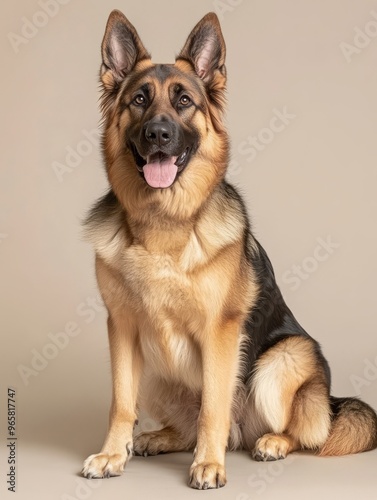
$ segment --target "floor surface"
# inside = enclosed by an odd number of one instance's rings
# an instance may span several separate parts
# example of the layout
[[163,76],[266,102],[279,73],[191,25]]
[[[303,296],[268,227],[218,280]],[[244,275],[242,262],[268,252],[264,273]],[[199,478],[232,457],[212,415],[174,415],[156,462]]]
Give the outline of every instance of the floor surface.
[[266,463],[253,462],[246,452],[232,452],[227,455],[227,470],[228,484],[220,490],[202,491],[191,490],[187,485],[188,471],[192,457],[190,453],[178,453],[149,457],[134,457],[128,465],[122,477],[99,480],[86,480],[79,475],[82,460],[86,456],[63,448],[28,444],[19,446],[18,453],[16,498],[24,500],[36,499],[83,500],[109,499],[114,500],[132,498],[177,500],[203,497],[221,499],[247,500],[259,498],[301,500],[340,498],[370,500],[377,498],[377,479],[376,475],[377,451],[339,458],[320,458],[304,453],[293,454],[283,461]]

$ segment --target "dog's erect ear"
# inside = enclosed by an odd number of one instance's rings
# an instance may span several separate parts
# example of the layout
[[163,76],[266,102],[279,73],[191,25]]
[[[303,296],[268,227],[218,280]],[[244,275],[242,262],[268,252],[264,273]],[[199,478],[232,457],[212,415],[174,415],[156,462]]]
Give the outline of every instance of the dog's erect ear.
[[215,13],[208,13],[193,29],[177,59],[184,59],[190,61],[199,77],[206,83],[210,83],[218,70],[225,78],[225,57],[226,51],[225,44],[218,18]]
[[101,48],[102,56],[101,79],[104,86],[105,90],[114,90],[139,61],[143,59],[150,59],[150,55],[145,48],[140,39],[135,28],[121,12],[117,10],[113,10],[110,15],[107,24],[106,29]]
[[225,59],[226,51],[225,44],[218,18],[215,13],[209,13],[195,26],[188,38],[182,50],[176,59],[182,59],[188,61],[193,67],[196,73],[203,81],[206,87],[208,98],[212,104],[210,112],[213,124],[216,130],[223,132],[224,128],[222,120],[226,101],[225,97],[226,77]]

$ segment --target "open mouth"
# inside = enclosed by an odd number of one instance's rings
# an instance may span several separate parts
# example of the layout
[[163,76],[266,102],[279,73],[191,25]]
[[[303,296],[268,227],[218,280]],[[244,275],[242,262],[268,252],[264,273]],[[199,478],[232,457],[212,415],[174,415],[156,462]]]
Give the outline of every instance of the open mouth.
[[173,184],[177,177],[183,170],[189,161],[191,150],[193,148],[188,147],[178,156],[170,156],[160,151],[149,155],[145,158],[140,155],[135,145],[132,145],[132,148],[136,164],[139,171],[143,176],[148,185],[153,188],[168,188]]

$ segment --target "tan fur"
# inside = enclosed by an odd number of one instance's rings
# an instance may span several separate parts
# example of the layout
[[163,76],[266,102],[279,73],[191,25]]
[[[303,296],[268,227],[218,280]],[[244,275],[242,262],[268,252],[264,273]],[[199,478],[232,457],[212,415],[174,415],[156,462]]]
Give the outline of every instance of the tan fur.
[[134,444],[134,454],[147,456],[148,455],[155,455],[160,453],[186,450],[185,439],[182,439],[175,429],[166,427],[157,431],[142,433],[135,437]]
[[322,456],[339,456],[351,453],[357,453],[374,449],[377,445],[377,418],[376,414],[372,408],[357,399],[346,400],[341,404],[338,415],[332,424],[330,435],[318,453]]
[[137,326],[132,315],[128,314],[129,310],[124,299],[123,283],[119,278],[101,259],[97,257],[96,264],[97,277],[100,288],[108,291],[102,294],[109,312],[108,329],[112,366],[113,392],[112,404],[110,414],[110,427],[107,437],[100,453],[89,457],[84,464],[84,474],[90,477],[104,477],[112,475],[118,475],[124,470],[124,465],[131,456],[132,452],[132,433],[137,414],[137,400],[138,388],[142,367],[142,355],[137,334]]
[[[180,444],[183,450],[197,442],[196,458],[191,470],[191,484],[203,480],[209,470],[222,485],[225,481],[224,454],[231,426],[230,414],[239,366],[239,355],[242,336],[241,325],[257,294],[256,281],[246,263],[243,248],[243,224],[239,218],[239,206],[230,204],[225,212],[215,188],[225,174],[227,139],[217,111],[207,102],[209,114],[197,113],[184,119],[196,121],[196,126],[202,135],[200,152],[190,161],[190,170],[168,190],[149,190],[135,168],[123,168],[132,162],[129,151],[122,147],[124,132],[133,118],[128,110],[119,117],[116,113],[118,101],[106,105],[104,145],[109,180],[121,204],[105,221],[95,217],[86,225],[86,234],[96,250],[99,285],[113,325],[120,325],[110,336],[114,383],[114,398],[109,435],[100,456],[88,459],[85,470],[95,476],[101,476],[101,466],[96,464],[105,452],[110,457],[108,468],[112,474],[120,470],[119,465],[113,466],[111,456],[122,455],[124,439],[130,439],[131,423],[135,417],[118,410],[119,389],[130,392],[120,380],[132,380],[129,370],[134,363],[132,356],[136,353],[147,365],[155,380],[170,380],[170,384],[183,384],[201,396],[202,402],[198,418],[198,438],[168,438],[166,431],[154,436],[154,449],[162,449],[163,443]],[[169,80],[164,82],[150,81],[156,100],[156,114],[167,107],[166,95],[175,81]],[[119,338],[122,334],[125,317],[134,332],[131,337],[127,364],[122,370]],[[117,444],[113,442],[116,426],[125,419],[130,422],[127,432],[118,436]],[[152,439],[145,436],[137,440],[139,452]],[[141,72],[152,63],[143,59],[134,69]],[[186,62],[177,61],[180,70],[192,71]],[[102,77],[105,90],[111,88],[106,72]],[[135,407],[133,396],[129,401]],[[133,385],[132,394],[138,391]]]
[[299,442],[291,436],[287,434],[273,434],[269,433],[257,440],[253,454],[255,459],[259,461],[272,460],[270,459],[277,460],[287,457],[286,456],[291,452],[300,448]]
[[317,375],[317,364],[314,356],[312,343],[308,339],[298,336],[293,336],[280,342],[274,347],[268,350],[257,362],[253,382],[253,388],[257,411],[264,414],[271,429],[277,433],[283,432],[287,427],[292,415],[292,408],[293,400],[299,388],[308,380]]
[[[223,182],[228,158],[228,140],[222,119],[225,101],[225,47],[216,15],[208,14],[193,31],[194,35],[205,25],[218,40],[220,59],[209,76],[203,68],[209,48],[191,65],[192,34],[179,56],[172,71],[165,71],[168,77],[160,78],[134,28],[119,11],[110,15],[102,47],[101,79],[103,87],[104,140],[103,145],[108,177],[114,196],[104,211],[94,209],[86,223],[86,236],[95,249],[98,284],[108,311],[108,329],[112,368],[113,390],[109,431],[101,452],[85,460],[83,472],[86,477],[104,477],[120,474],[132,453],[146,454],[195,449],[189,482],[192,487],[202,489],[219,487],[225,485],[225,450],[242,448],[250,450],[258,460],[278,459],[299,448],[317,449],[324,455],[355,451],[356,415],[345,405],[338,420],[332,423],[329,394],[323,366],[318,360],[314,342],[304,335],[291,335],[263,352],[255,362],[251,385],[243,381],[246,343],[254,340],[247,333],[245,324],[260,295],[259,280],[247,254],[252,251],[259,259],[259,246],[250,234],[248,248],[244,248],[248,222],[238,197],[225,194]],[[188,168],[166,189],[152,189],[140,175],[131,145],[125,144],[126,131],[141,123],[142,111],[129,103],[142,85],[153,97],[151,116],[172,116],[177,126],[193,128],[199,137],[197,150],[190,160]],[[139,407],[145,409],[162,424],[162,429],[132,437]],[[171,104],[178,84],[200,104],[177,112]],[[360,451],[374,446],[368,429],[373,428],[373,415],[365,416],[365,434],[360,436]],[[118,51],[121,40],[113,35],[124,27],[123,37],[132,36],[125,55]]]
[[329,392],[324,380],[324,377],[320,370],[316,370],[311,378],[302,385],[296,393],[292,403],[292,410],[291,419],[287,428],[288,433],[296,439],[301,445],[301,447],[315,450],[321,447],[325,442],[329,435],[331,424],[331,412],[329,402]]

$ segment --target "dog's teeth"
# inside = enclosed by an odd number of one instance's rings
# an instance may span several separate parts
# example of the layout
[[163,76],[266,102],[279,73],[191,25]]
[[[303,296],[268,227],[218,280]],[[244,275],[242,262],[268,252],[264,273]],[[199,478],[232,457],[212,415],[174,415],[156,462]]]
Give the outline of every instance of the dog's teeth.
[[185,160],[187,156],[188,152],[187,149],[177,158],[176,163],[176,165],[181,166]]

